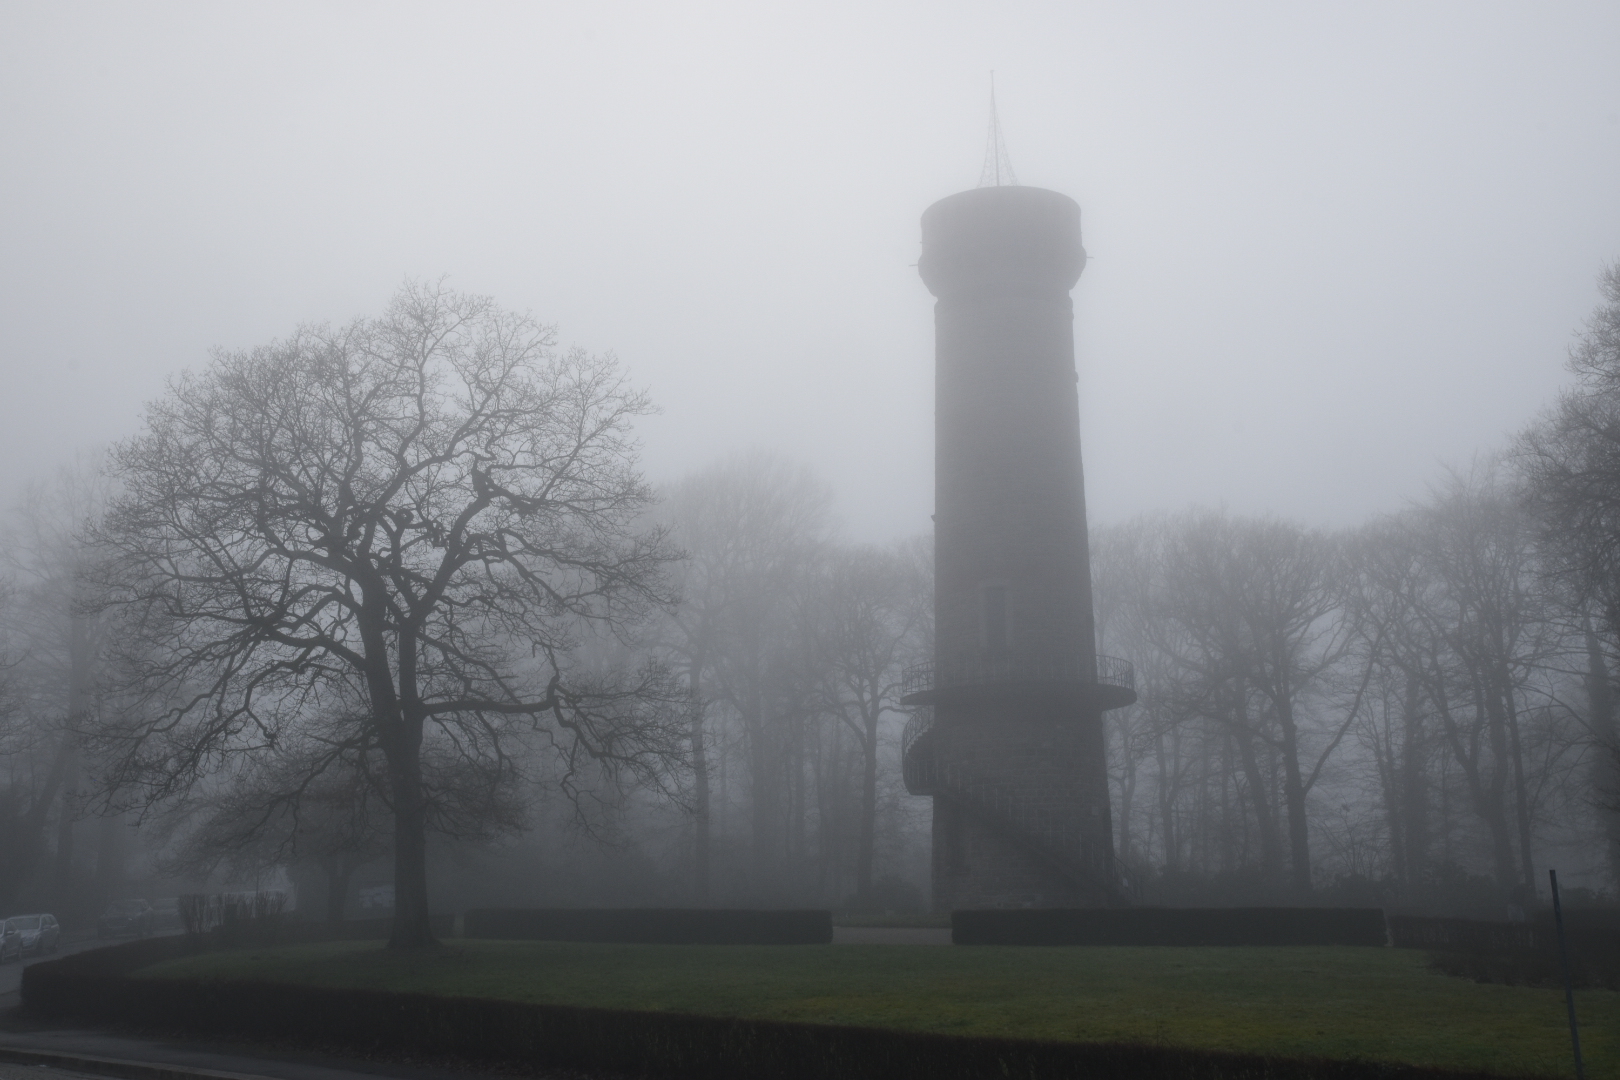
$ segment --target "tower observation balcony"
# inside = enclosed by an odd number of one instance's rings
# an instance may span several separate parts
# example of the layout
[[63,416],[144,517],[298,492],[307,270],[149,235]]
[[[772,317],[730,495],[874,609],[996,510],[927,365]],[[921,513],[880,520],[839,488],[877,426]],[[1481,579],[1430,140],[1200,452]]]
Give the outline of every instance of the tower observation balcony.
[[948,704],[979,705],[1031,700],[1054,701],[1106,711],[1121,708],[1137,701],[1133,664],[1120,658],[1098,655],[1094,675],[1077,659],[1038,659],[1021,657],[969,662],[963,661],[940,665],[930,660],[908,666],[902,673],[902,705],[911,708]]

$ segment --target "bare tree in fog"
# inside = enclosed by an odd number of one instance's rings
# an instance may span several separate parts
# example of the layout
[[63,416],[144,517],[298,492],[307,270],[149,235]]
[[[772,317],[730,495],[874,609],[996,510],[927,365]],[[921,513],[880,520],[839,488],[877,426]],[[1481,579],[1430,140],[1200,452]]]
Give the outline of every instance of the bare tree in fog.
[[[30,765],[51,751],[41,746],[38,727],[20,704],[10,669],[15,665],[10,648],[0,652],[0,752],[7,767],[0,777],[0,854],[0,902],[10,907],[18,890],[45,853],[40,838],[62,774],[52,767],[44,784],[40,784],[34,768],[19,768],[20,763]],[[0,617],[10,616],[15,602],[10,589],[0,582]]]
[[766,455],[738,456],[684,480],[671,491],[667,505],[676,540],[688,554],[671,644],[683,660],[694,710],[688,738],[695,768],[699,770],[697,876],[700,895],[707,890],[710,809],[709,770],[714,766],[704,735],[712,707],[720,704],[738,721],[749,780],[751,873],[759,890],[778,888],[783,841],[792,839],[804,797],[803,776],[791,768],[802,745],[804,712],[809,705],[808,649],[798,617],[805,590],[830,539],[830,492],[805,469]]
[[235,755],[272,753],[307,716],[346,700],[364,700],[368,734],[386,761],[395,864],[394,947],[429,943],[425,845],[429,812],[424,783],[424,751],[453,753],[498,769],[515,767],[506,745],[514,733],[533,732],[565,762],[560,783],[573,786],[586,765],[651,774],[670,763],[681,726],[667,711],[668,683],[658,667],[591,673],[575,655],[592,634],[621,635],[670,599],[660,574],[670,556],[658,534],[635,531],[650,496],[637,471],[628,426],[649,407],[607,357],[554,349],[554,331],[483,299],[414,283],[402,289],[384,315],[338,328],[310,327],[281,342],[244,352],[221,352],[203,372],[181,376],[148,411],[145,433],[116,447],[112,471],[122,488],[97,536],[104,610],[117,617],[123,660],[138,697],[97,735],[111,758],[108,781],[150,799],[170,798]]
[[[1307,751],[1302,734],[1302,699],[1338,659],[1344,643],[1330,617],[1338,606],[1333,549],[1325,538],[1279,521],[1232,519],[1224,515],[1194,515],[1177,526],[1167,547],[1161,604],[1188,649],[1179,658],[1184,705],[1227,725],[1240,761],[1261,844],[1263,866],[1274,876],[1280,874],[1283,858],[1281,818],[1285,818],[1290,876],[1294,890],[1310,890],[1311,874],[1307,797],[1348,724],[1315,733],[1316,743]],[[1275,793],[1267,773],[1270,760],[1281,766],[1281,791]]]
[[350,881],[357,870],[389,853],[392,820],[384,793],[387,781],[385,769],[362,750],[332,753],[333,746],[364,741],[364,737],[346,738],[343,725],[300,752],[281,747],[241,758],[199,786],[203,789],[168,809],[165,822],[172,832],[173,849],[163,864],[167,873],[204,878],[223,868],[232,880],[249,880],[272,868],[304,862],[317,865],[326,882],[325,917],[330,924],[343,921]]
[[[86,556],[80,533],[107,505],[107,485],[98,455],[60,470],[51,480],[32,484],[11,515],[4,542],[6,566],[14,583],[4,615],[11,660],[5,672],[9,719],[6,757],[13,773],[7,793],[15,819],[3,830],[14,850],[0,861],[0,878],[17,887],[37,874],[46,852],[45,831],[55,815],[55,855],[50,892],[55,905],[67,910],[106,896],[79,897],[75,879],[75,826],[81,814],[94,811],[80,796],[81,753],[77,733],[88,723],[93,707],[103,621],[83,609],[81,576]],[[126,831],[115,812],[100,813],[97,890],[102,895],[118,887]]]
[[1497,880],[1534,892],[1532,782],[1527,770],[1524,726],[1528,708],[1538,694],[1537,679],[1550,651],[1560,646],[1533,590],[1533,525],[1513,494],[1487,472],[1472,476],[1452,476],[1434,501],[1410,521],[1415,528],[1410,538],[1433,583],[1413,612],[1424,625],[1424,640],[1444,651],[1430,657],[1425,669],[1426,691],[1446,744],[1464,775],[1473,808],[1490,833]]
[[1137,662],[1140,700],[1112,732],[1111,769],[1126,851],[1153,899],[1188,902],[1217,884],[1232,899],[1250,903],[1279,893],[1244,881],[1277,882],[1286,856],[1289,895],[1332,886],[1348,899],[1500,913],[1505,901],[1521,906],[1532,896],[1536,851],[1584,850],[1598,827],[1592,797],[1605,774],[1590,767],[1612,648],[1582,632],[1578,611],[1563,594],[1544,588],[1534,529],[1509,478],[1486,468],[1447,480],[1426,502],[1342,538],[1322,537],[1280,523],[1214,514],[1148,518],[1100,533],[1094,546],[1100,634]]
[[842,546],[833,535],[830,491],[804,467],[764,454],[734,456],[672,486],[662,510],[687,558],[678,571],[681,601],[669,617],[662,647],[684,673],[692,703],[689,740],[694,792],[692,878],[696,897],[708,897],[713,874],[723,879],[713,887],[750,902],[826,902],[892,907],[920,903],[897,865],[883,865],[905,818],[891,725],[896,725],[900,668],[927,644],[932,584],[926,546],[917,541],[890,548]]
[[1606,818],[1605,840],[1607,860],[1616,881],[1620,883],[1620,726],[1616,719],[1610,668],[1602,638],[1611,644],[1620,636],[1620,261],[1605,268],[1597,280],[1602,300],[1570,351],[1569,366],[1577,381],[1548,415],[1519,439],[1517,461],[1526,476],[1530,506],[1541,524],[1543,551],[1549,572],[1575,597],[1577,606],[1598,613],[1601,634],[1583,625],[1590,732],[1597,750],[1594,765],[1595,797]]
[[823,666],[826,707],[859,741],[862,764],[855,902],[862,909],[871,907],[877,821],[880,732],[885,715],[899,715],[901,666],[921,654],[917,635],[924,622],[920,567],[902,551],[858,546],[833,552],[817,585],[813,634],[818,662]]
[[1112,803],[1117,857],[1129,878],[1140,878],[1147,867],[1148,853],[1140,848],[1134,819],[1139,810],[1143,766],[1150,756],[1156,757],[1161,781],[1155,810],[1163,839],[1165,869],[1178,870],[1179,843],[1173,796],[1187,768],[1179,758],[1179,727],[1167,714],[1166,675],[1160,668],[1166,654],[1155,647],[1156,635],[1164,632],[1154,625],[1156,579],[1162,567],[1163,520],[1154,516],[1094,533],[1090,548],[1098,645],[1114,655],[1132,657],[1140,693],[1136,704],[1103,713],[1109,746],[1108,759],[1114,796]]
[[1431,877],[1431,771],[1438,753],[1444,752],[1424,688],[1440,653],[1420,612],[1431,583],[1407,530],[1407,518],[1395,517],[1364,527],[1348,543],[1350,605],[1356,634],[1355,649],[1373,668],[1373,686],[1357,728],[1359,743],[1373,758],[1389,847],[1390,875],[1403,894],[1412,895]]
[[[247,880],[276,866],[314,865],[327,882],[326,920],[341,923],[353,873],[391,852],[394,826],[388,771],[369,717],[362,708],[308,712],[270,748],[236,757],[189,798],[165,808],[165,822],[173,834],[173,851],[164,863],[168,872],[203,877],[223,867],[234,880]],[[524,826],[524,802],[515,771],[493,758],[460,753],[442,740],[423,740],[422,785],[427,831],[457,840],[485,843]]]

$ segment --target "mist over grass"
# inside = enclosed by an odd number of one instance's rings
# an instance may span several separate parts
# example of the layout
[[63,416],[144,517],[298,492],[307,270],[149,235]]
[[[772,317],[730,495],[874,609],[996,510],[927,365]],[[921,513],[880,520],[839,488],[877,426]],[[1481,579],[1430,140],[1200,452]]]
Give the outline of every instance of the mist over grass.
[[[1069,1041],[1150,1043],[1302,1057],[1355,1058],[1530,1075],[1569,1075],[1568,1034],[1559,990],[1475,984],[1430,971],[1421,952],[1374,948],[940,948],[873,945],[805,946],[665,946],[455,940],[433,950],[400,955],[372,942],[346,942],[210,953],[166,962],[140,972],[139,977],[250,980],[583,1006],[890,1028],[908,1031]],[[1591,991],[1577,994],[1589,1075],[1602,1076],[1620,1066],[1620,993]]]

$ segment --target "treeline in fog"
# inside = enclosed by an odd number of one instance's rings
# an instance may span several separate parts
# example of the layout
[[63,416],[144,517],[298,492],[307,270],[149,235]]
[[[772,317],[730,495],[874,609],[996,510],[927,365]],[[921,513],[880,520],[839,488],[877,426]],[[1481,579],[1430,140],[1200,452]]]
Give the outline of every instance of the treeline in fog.
[[[553,328],[435,285],[408,285],[382,315],[215,357],[150,405],[143,432],[40,482],[8,518],[0,739],[0,902],[86,920],[109,899],[297,885],[299,911],[323,918],[396,912],[396,941],[424,940],[430,913],[477,905],[624,904],[801,905],[890,912],[928,906],[929,804],[901,784],[902,670],[932,656],[931,548],[926,538],[869,546],[843,540],[830,491],[807,467],[763,453],[737,454],[656,491],[642,476],[633,425],[652,405],[607,356],[558,347]],[[1139,702],[1107,716],[1116,853],[1131,894],[1153,904],[1349,902],[1497,916],[1530,905],[1549,864],[1588,895],[1613,894],[1620,869],[1620,758],[1613,699],[1620,654],[1620,267],[1601,279],[1605,300],[1572,353],[1573,389],[1513,443],[1468,468],[1437,473],[1429,496],[1395,513],[1340,531],[1213,509],[1154,515],[1093,530],[1099,648],[1134,663]]]
[[1618,870],[1612,717],[1607,699],[1588,688],[1608,684],[1614,652],[1579,606],[1544,573],[1533,520],[1500,470],[1446,477],[1426,503],[1356,530],[1331,535],[1281,521],[1203,512],[1147,519],[1101,533],[1097,557],[1101,633],[1109,649],[1136,659],[1140,702],[1110,718],[1113,797],[1120,855],[1148,897],[1171,902],[1268,900],[1323,891],[1346,902],[1459,909],[1500,916],[1506,896],[1526,904],[1550,860],[1569,878],[1601,886]]
[[1620,876],[1620,750],[1614,710],[1614,681],[1620,647],[1620,531],[1620,273],[1617,265],[1599,278],[1604,299],[1571,353],[1577,383],[1549,412],[1494,458],[1437,477],[1426,499],[1361,527],[1331,534],[1280,520],[1207,511],[1152,517],[1101,531],[1092,550],[1102,647],[1135,660],[1140,702],[1111,716],[1110,753],[1118,853],[1138,893],[1162,902],[1249,902],[1317,893],[1341,900],[1499,916],[1532,903],[1549,863],[1593,893],[1612,893]]
[[409,285],[382,316],[217,356],[149,407],[146,431],[51,481],[13,515],[11,590],[7,593],[3,901],[86,916],[117,895],[300,884],[301,909],[334,916],[392,909],[408,936],[426,936],[428,911],[484,903],[739,903],[922,907],[926,814],[900,794],[894,749],[900,667],[928,651],[930,573],[926,545],[852,546],[837,539],[829,492],[804,469],[757,453],[729,460],[658,493],[641,476],[631,428],[650,405],[608,357],[557,348],[552,328],[435,285]]

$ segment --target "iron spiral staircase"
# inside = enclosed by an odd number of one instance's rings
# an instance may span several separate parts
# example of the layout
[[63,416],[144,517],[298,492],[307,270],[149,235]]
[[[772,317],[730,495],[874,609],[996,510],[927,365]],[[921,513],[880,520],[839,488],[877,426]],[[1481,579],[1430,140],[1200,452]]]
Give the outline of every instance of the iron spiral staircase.
[[931,661],[912,665],[902,673],[902,704],[912,712],[902,734],[902,763],[904,786],[912,795],[943,796],[971,808],[982,820],[1012,839],[1060,874],[1078,884],[1098,888],[1110,898],[1121,898],[1137,892],[1124,867],[1107,850],[1099,860],[1089,834],[1071,815],[1056,815],[969,767],[938,754],[938,734],[934,726],[934,705],[941,700],[970,700],[989,694],[1004,697],[1025,693],[1056,693],[1078,702],[1089,702],[1103,710],[1122,707],[1136,701],[1133,665],[1117,657],[1097,656],[1095,676],[1075,665],[1034,664],[939,668]]

